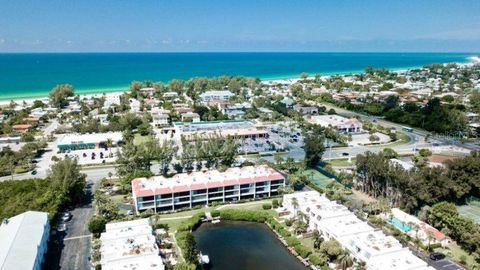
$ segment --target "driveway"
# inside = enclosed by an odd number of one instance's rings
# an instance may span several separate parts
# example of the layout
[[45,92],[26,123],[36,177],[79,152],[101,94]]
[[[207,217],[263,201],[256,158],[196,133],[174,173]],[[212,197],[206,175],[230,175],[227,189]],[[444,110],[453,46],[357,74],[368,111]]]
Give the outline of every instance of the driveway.
[[57,245],[53,247],[55,249],[50,251],[47,260],[46,269],[75,269],[86,270],[91,269],[90,264],[90,240],[91,236],[88,230],[88,222],[93,214],[93,207],[92,203],[93,199],[92,193],[97,188],[99,183],[98,179],[93,180],[87,176],[87,179],[93,183],[92,189],[87,189],[87,194],[84,203],[71,211],[72,219],[67,224],[67,229],[66,233],[53,236],[51,240],[57,242]]
[[439,270],[464,270],[464,268],[453,262],[447,259],[442,259],[444,260],[434,261],[430,260],[429,262],[432,267]]

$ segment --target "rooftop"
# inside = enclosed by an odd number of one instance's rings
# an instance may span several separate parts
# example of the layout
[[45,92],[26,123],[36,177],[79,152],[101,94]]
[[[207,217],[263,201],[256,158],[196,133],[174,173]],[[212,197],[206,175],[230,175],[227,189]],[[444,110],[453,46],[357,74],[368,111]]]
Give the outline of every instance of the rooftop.
[[41,244],[45,230],[46,228],[48,231],[48,214],[44,212],[28,211],[8,219],[8,222],[3,222],[0,226],[0,269],[33,269],[36,260],[38,249]]
[[66,135],[60,140],[58,144],[61,145],[80,144],[95,143],[104,142],[108,139],[110,139],[114,142],[122,141],[123,137],[123,136],[121,132],[111,132],[107,133],[103,133],[81,134],[70,134]]
[[159,255],[159,250],[148,219],[142,219],[123,222],[112,223],[106,224],[106,232],[101,234],[101,240],[102,244],[101,251],[102,256],[101,261],[102,265],[102,269],[128,269],[132,270],[141,269],[164,269],[163,261]]
[[204,172],[197,172],[177,174],[170,178],[166,178],[162,176],[156,176],[149,178],[137,178],[132,181],[132,191],[135,197],[151,196],[155,194],[167,194],[175,192],[181,192],[200,189],[211,188],[248,183],[259,182],[271,180],[281,180],[285,178],[280,173],[265,165],[259,166],[248,166],[240,168],[236,167],[227,169],[224,173],[216,170],[212,170]]

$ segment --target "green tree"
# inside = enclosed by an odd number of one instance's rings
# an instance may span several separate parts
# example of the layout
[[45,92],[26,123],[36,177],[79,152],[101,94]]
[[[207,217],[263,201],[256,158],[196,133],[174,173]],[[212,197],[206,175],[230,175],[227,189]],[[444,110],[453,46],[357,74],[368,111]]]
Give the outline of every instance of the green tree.
[[304,144],[305,156],[304,160],[307,167],[315,167],[321,160],[321,158],[325,150],[324,142],[325,140],[323,129],[316,127],[310,132],[308,132],[304,138]]
[[97,235],[97,236],[101,234],[105,229],[106,224],[106,220],[104,218],[96,216],[93,216],[90,220],[88,224],[88,230],[93,234]]
[[49,94],[49,97],[51,105],[57,108],[63,108],[68,105],[68,101],[67,98],[73,96],[74,96],[74,90],[72,85],[66,84],[61,84],[63,85],[59,85],[55,86]]
[[84,192],[86,175],[80,172],[80,167],[78,164],[76,159],[64,158],[66,159],[60,160],[53,164],[48,175],[53,187],[64,196],[64,201],[68,203],[78,203],[82,201],[84,197]]

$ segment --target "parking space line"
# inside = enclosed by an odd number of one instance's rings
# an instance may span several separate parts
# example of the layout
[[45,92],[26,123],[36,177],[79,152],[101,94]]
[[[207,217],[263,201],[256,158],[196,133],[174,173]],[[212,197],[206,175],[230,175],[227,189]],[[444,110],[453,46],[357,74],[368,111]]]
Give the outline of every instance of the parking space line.
[[91,236],[89,233],[88,235],[84,235],[72,237],[68,237],[63,239],[64,241],[71,240],[79,239],[84,238],[90,238]]

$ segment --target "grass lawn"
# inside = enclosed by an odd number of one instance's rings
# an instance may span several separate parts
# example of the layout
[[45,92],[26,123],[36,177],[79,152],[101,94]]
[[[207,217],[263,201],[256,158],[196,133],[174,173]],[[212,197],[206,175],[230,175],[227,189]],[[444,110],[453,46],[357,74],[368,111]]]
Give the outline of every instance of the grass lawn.
[[406,133],[397,131],[396,133],[397,137],[397,141],[393,142],[394,143],[385,144],[385,146],[392,147],[392,146],[396,146],[408,143],[411,139],[410,138]]
[[[262,205],[268,203],[270,205],[273,199],[262,200],[242,203],[234,204],[229,204],[213,207],[204,207],[200,209],[194,209],[186,211],[179,212],[159,215],[160,223],[167,224],[172,232],[176,231],[179,226],[180,226],[182,222],[194,215],[199,213],[203,213],[211,211],[217,209],[241,208],[245,210],[263,210]],[[276,216],[278,214],[273,210],[267,210]]]
[[346,167],[347,166],[354,166],[356,162],[356,157],[352,157],[351,160],[351,162],[348,161],[348,157],[347,159],[335,159],[324,161],[327,163],[331,165],[332,166]]
[[135,145],[139,145],[145,142],[148,138],[148,136],[143,136],[139,134],[135,134],[134,136],[134,140],[133,141]]
[[457,262],[461,261],[460,257],[464,256],[466,259],[467,266],[472,266],[475,262],[474,258],[455,243],[451,243],[446,247],[448,248],[441,248],[435,249],[436,252],[440,252],[444,254],[448,257]]

